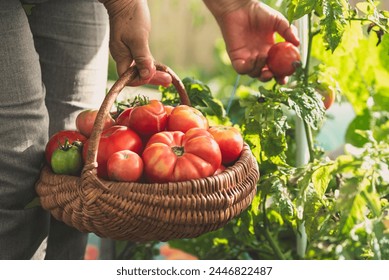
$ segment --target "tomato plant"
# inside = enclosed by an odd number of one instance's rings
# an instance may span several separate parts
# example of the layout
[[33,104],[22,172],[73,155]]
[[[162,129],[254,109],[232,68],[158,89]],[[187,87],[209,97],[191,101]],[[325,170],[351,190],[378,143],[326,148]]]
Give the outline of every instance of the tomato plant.
[[47,163],[50,164],[52,155],[55,150],[64,145],[66,140],[71,144],[72,144],[76,141],[84,142],[88,139],[87,138],[79,132],[74,130],[62,130],[55,133],[55,134],[51,136],[45,148],[45,158]]
[[142,156],[144,163],[145,178],[151,182],[170,182],[183,181],[192,179],[203,178],[214,174],[221,164],[221,153],[218,144],[207,130],[199,128],[192,128],[185,133],[178,131],[166,131],[158,133],[152,136],[147,144]]
[[[130,150],[138,154],[142,153],[143,145],[142,141],[139,135],[129,128],[125,126],[114,125],[103,131],[100,138],[99,145],[97,153],[97,164],[98,162],[97,172],[98,176],[102,178],[108,178],[107,167],[107,162],[110,156],[116,152],[124,150]],[[83,152],[83,159],[86,160],[87,153],[89,145],[89,140],[87,140],[84,145]]]
[[298,66],[301,62],[300,52],[299,52],[298,48],[291,43],[287,42],[280,42],[275,44],[270,48],[268,52],[268,56],[266,62],[268,67],[275,77],[281,78],[292,75],[295,71]]
[[[97,109],[89,109],[81,111],[77,116],[76,119],[76,126],[77,130],[87,137],[90,137],[96,118],[98,111]],[[107,115],[104,120],[103,128],[105,129],[115,124],[115,122],[111,115]]]
[[78,141],[74,141],[71,145],[67,139],[65,143],[55,150],[52,155],[51,160],[51,167],[54,173],[58,174],[71,175],[76,176],[80,175],[83,165],[82,155],[81,153],[82,143]]
[[136,153],[132,151],[128,150],[123,150],[114,153],[108,158],[107,165],[107,173],[110,180],[128,182],[135,182],[139,180],[142,175],[143,171],[143,162],[140,156]]
[[160,101],[156,100],[150,100],[145,104],[141,104],[133,108],[129,116],[129,127],[136,131],[139,135],[146,136],[151,136],[151,135],[166,129],[167,117],[164,105]]
[[199,128],[208,129],[208,122],[205,116],[198,110],[196,108],[185,105],[179,105],[173,109],[170,114],[168,120],[167,126],[167,130],[172,131],[180,131],[184,133],[190,129],[195,127]]

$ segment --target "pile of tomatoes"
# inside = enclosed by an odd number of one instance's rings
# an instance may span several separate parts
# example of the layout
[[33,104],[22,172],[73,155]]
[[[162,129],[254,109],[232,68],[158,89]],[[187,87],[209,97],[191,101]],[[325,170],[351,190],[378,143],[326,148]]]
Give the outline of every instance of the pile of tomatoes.
[[[157,100],[149,100],[143,104],[129,107],[118,114],[111,114],[105,117],[104,128],[100,138],[97,154],[97,175],[101,178],[113,181],[136,182],[174,182],[207,177],[223,171],[227,166],[231,165],[240,157],[243,147],[243,139],[239,130],[231,126],[214,126],[210,127],[207,119],[199,110],[186,105],[168,106]],[[76,124],[77,130],[63,130],[52,136],[47,144],[45,153],[47,161],[54,173],[79,176],[85,162],[91,134],[98,110],[84,110],[76,117]]]

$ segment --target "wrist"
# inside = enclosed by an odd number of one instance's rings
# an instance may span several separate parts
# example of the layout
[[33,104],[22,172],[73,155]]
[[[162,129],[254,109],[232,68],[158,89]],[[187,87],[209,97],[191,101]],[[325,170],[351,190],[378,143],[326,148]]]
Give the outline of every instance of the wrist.
[[247,5],[253,1],[254,0],[203,0],[204,3],[210,11],[214,16],[215,18],[219,18],[227,13],[234,11],[243,7]]

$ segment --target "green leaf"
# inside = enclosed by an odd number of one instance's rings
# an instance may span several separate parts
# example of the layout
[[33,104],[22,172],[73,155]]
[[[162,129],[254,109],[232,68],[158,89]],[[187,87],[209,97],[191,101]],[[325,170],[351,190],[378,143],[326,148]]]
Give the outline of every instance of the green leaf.
[[290,22],[291,22],[300,18],[307,14],[311,13],[315,8],[320,1],[321,0],[290,0],[288,1],[287,10],[287,17],[289,21]]
[[359,133],[357,133],[357,130],[366,130],[366,131],[371,129],[371,125],[372,117],[370,113],[370,111],[366,110],[360,115],[356,116],[352,122],[349,125],[347,129],[345,137],[345,141],[350,144],[357,147],[361,147],[369,141]]
[[324,18],[319,22],[322,27],[322,31],[327,48],[333,52],[337,48],[340,43],[347,23],[344,17],[344,0],[323,0],[323,8]]
[[317,130],[322,123],[325,115],[325,111],[321,97],[317,94],[311,89],[296,88],[292,90],[288,93],[288,106],[295,111],[297,115],[305,121],[312,129]]

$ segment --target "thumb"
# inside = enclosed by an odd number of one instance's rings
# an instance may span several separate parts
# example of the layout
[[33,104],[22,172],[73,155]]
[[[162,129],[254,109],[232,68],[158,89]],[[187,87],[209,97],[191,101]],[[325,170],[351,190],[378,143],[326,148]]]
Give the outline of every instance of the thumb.
[[290,42],[296,46],[298,46],[300,44],[299,39],[297,35],[297,30],[295,26],[290,24],[289,23],[286,18],[282,17],[278,17],[278,20],[275,26],[275,31],[281,35],[285,40]]
[[131,48],[132,56],[136,66],[139,72],[140,78],[140,80],[144,81],[148,81],[154,76],[156,72],[156,68],[154,64],[154,60],[149,48],[148,41],[138,44],[135,43]]

